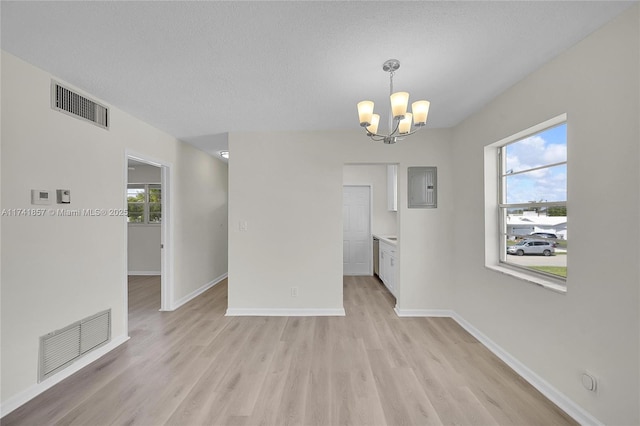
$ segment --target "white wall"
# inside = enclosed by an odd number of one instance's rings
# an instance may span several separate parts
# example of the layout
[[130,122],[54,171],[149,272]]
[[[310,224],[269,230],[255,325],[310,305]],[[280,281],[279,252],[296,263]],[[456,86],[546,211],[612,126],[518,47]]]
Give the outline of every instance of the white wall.
[[137,164],[131,168],[128,168],[128,183],[154,183],[158,184],[161,183],[161,168],[156,166],[144,164],[144,165]]
[[[161,268],[161,226],[158,224],[130,224],[128,226],[128,245],[127,252],[128,270],[130,275],[145,275],[160,274]],[[157,184],[161,183],[161,168],[149,165],[137,165],[132,169],[128,169],[128,183]]]
[[161,269],[161,226],[156,224],[144,225],[137,224],[133,225],[128,225],[127,253],[128,275],[160,275]]
[[[4,52],[2,56],[2,146],[2,183],[1,204],[4,209],[30,208],[30,189],[71,189],[72,209],[126,209],[124,193],[126,171],[125,150],[130,150],[171,164],[174,214],[173,234],[175,261],[173,303],[226,273],[227,254],[226,235],[227,166],[220,161],[146,124],[115,108],[111,108],[111,127],[108,131],[50,109],[50,75]],[[127,335],[124,302],[126,298],[125,217],[2,217],[1,325],[2,341],[2,404],[36,388],[38,364],[38,337],[107,308],[112,308],[112,338],[117,339]]]
[[[177,147],[176,160],[181,166],[179,170],[180,177],[173,188],[175,213],[183,219],[175,222],[174,238],[175,248],[184,247],[190,249],[176,250],[175,261],[176,300],[182,300],[195,290],[206,284],[224,277],[228,270],[228,164],[181,142]],[[179,285],[182,280],[184,286]]]
[[[229,309],[305,309],[328,310],[342,309],[342,190],[344,165],[352,163],[399,163],[399,199],[398,228],[400,263],[398,306],[402,309],[420,309],[451,308],[450,237],[453,200],[450,155],[450,130],[425,130],[395,145],[374,144],[360,131],[268,133],[233,133],[229,135],[231,157],[229,173]],[[438,166],[439,204],[437,209],[406,209],[406,175],[408,166]],[[292,298],[289,291],[292,286],[300,287],[298,298]],[[239,231],[240,221],[247,221],[247,232]]]
[[[636,6],[521,81],[456,128],[453,138],[455,205],[454,224],[455,246],[455,311],[554,387],[606,424],[640,424],[638,405],[640,398],[639,305],[639,173],[639,14]],[[565,112],[568,116],[568,224],[571,240],[566,294],[560,294],[484,268],[483,167],[483,147],[522,130]],[[581,386],[580,375],[585,369],[599,378],[599,390],[594,395]],[[605,217],[616,217],[616,225],[605,232],[593,232]]]
[[370,185],[372,189],[372,233],[378,235],[397,235],[397,212],[388,210],[387,197],[387,166],[382,164],[376,165],[345,165],[343,171],[343,181],[344,185]]

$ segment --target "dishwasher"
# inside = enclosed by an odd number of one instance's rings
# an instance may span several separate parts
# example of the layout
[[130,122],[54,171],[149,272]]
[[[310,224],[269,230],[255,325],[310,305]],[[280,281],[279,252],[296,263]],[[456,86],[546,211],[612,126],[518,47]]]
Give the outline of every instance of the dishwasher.
[[374,275],[379,276],[379,239],[375,236],[373,236],[373,267]]

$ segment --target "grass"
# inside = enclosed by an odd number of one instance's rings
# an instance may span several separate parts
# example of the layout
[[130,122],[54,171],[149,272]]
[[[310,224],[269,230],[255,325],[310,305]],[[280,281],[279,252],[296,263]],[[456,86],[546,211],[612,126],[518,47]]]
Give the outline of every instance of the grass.
[[530,266],[529,268],[540,271],[544,272],[563,277],[567,278],[567,267],[565,266]]

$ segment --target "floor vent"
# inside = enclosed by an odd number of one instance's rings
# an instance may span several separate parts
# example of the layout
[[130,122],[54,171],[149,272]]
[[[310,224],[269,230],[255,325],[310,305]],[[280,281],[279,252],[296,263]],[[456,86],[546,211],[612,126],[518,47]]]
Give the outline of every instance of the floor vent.
[[111,310],[109,309],[77,322],[64,328],[47,334],[40,339],[39,382],[49,377],[67,366],[80,357],[106,343],[111,340]]
[[108,108],[94,101],[76,93],[52,80],[52,108],[75,117],[83,119],[105,129],[109,129],[109,112]]

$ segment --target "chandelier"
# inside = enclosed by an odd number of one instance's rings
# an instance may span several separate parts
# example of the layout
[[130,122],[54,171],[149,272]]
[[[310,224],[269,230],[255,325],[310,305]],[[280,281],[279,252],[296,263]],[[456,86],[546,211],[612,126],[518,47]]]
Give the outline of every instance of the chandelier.
[[[390,133],[385,135],[378,133],[378,126],[380,119],[379,114],[373,114],[374,102],[366,100],[357,104],[360,126],[365,128],[368,136],[375,141],[382,141],[386,144],[393,144],[416,132],[422,127],[426,125],[430,102],[425,100],[420,100],[412,103],[411,107],[412,113],[407,112],[409,97],[409,93],[405,92],[393,92],[393,79],[395,71],[400,67],[400,62],[395,59],[389,59],[383,63],[382,69],[390,74],[390,90],[391,112],[389,119],[389,127]],[[412,120],[414,128],[412,129]]]

